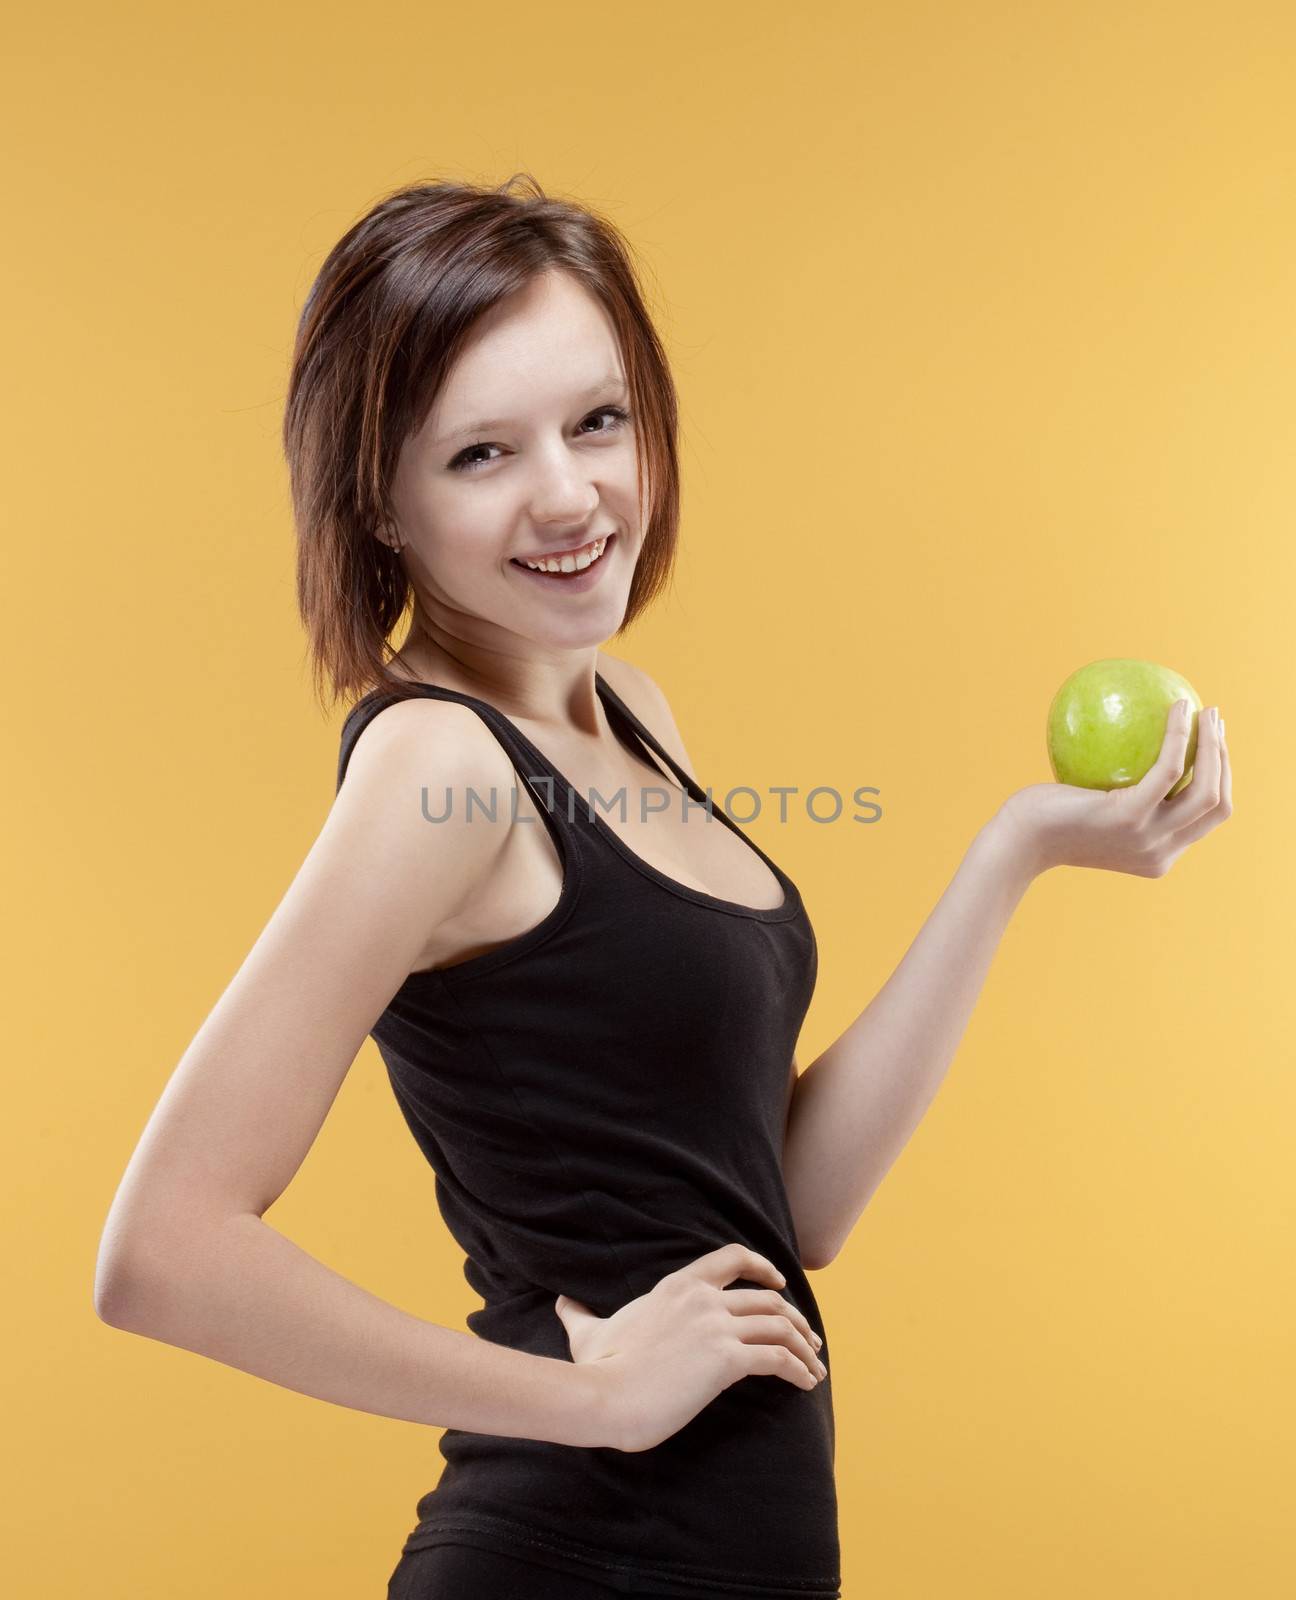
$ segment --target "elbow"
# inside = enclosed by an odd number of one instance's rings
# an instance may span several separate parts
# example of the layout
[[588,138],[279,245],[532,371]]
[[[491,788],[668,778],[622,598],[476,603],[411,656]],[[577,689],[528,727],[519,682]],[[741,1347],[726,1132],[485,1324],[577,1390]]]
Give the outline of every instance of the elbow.
[[803,1269],[808,1272],[821,1270],[830,1265],[837,1253],[837,1248],[827,1248],[817,1241],[809,1241],[799,1248],[799,1258]]
[[96,1316],[107,1325],[120,1328],[126,1327],[130,1319],[130,1306],[137,1297],[131,1278],[122,1265],[100,1261],[96,1270],[93,1288],[93,1303]]
[[145,1284],[137,1253],[126,1251],[119,1246],[110,1248],[105,1244],[100,1247],[93,1285],[93,1306],[98,1319],[110,1326],[132,1331],[138,1327],[140,1307],[144,1297]]
[[809,1212],[809,1207],[803,1204],[798,1208],[795,1197],[790,1196],[798,1258],[803,1269],[808,1272],[821,1270],[831,1264],[837,1253],[838,1247],[819,1237]]
[[800,1266],[807,1272],[821,1270],[832,1262],[837,1252],[836,1248],[827,1248],[823,1239],[819,1236],[824,1208],[821,1202],[823,1197],[819,1185],[805,1179],[801,1162],[788,1159],[791,1153],[785,1146],[783,1161],[784,1187],[792,1220]]
[[153,1297],[158,1279],[169,1272],[171,1262],[185,1257],[185,1249],[177,1240],[174,1228],[163,1226],[157,1219],[161,1213],[156,1207],[147,1211],[137,1203],[129,1213],[119,1197],[108,1215],[99,1241],[93,1287],[93,1302],[96,1316],[108,1325],[135,1331],[145,1296]]
[[96,1271],[93,1289],[93,1304],[96,1315],[101,1322],[114,1327],[124,1327],[128,1319],[127,1306],[129,1302],[128,1292],[119,1273],[115,1270],[110,1273]]
[[810,1251],[802,1253],[801,1262],[803,1269],[808,1272],[819,1271],[829,1266],[835,1257],[836,1251]]

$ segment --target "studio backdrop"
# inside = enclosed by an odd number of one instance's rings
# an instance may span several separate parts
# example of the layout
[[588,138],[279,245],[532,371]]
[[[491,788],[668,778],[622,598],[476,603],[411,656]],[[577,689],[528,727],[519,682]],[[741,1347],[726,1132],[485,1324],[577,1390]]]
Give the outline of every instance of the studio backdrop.
[[[948,1072],[832,1261],[810,1275],[831,1347],[843,1592],[848,1600],[1193,1595],[1275,1600],[1294,1592],[1293,983],[1291,620],[1296,492],[1296,13],[1277,1],[655,5],[651,8],[163,6],[29,8],[6,27],[4,120],[6,1033],[3,1587],[18,1597],[378,1597],[441,1461],[438,1430],[329,1403],[100,1319],[94,1286],[105,1221],[127,1163],[176,1064],[246,957],[329,815],[345,701],[320,707],[296,603],[293,520],[280,432],[302,301],[334,242],[386,193],[418,181],[500,185],[517,173],[610,219],[628,241],[679,392],[680,547],[672,586],[607,650],[647,671],[666,694],[700,780],[798,884],[817,937],[818,977],[796,1055],[803,1072],[881,992],[1007,796],[1052,781],[1045,724],[1058,687],[1088,662],[1127,657],[1168,667],[1226,719],[1234,814],[1159,878],[1065,866],[1036,876],[1013,909]],[[365,1042],[301,1171],[263,1220],[337,1273],[414,1316],[459,1330],[479,1303],[371,1039]]]

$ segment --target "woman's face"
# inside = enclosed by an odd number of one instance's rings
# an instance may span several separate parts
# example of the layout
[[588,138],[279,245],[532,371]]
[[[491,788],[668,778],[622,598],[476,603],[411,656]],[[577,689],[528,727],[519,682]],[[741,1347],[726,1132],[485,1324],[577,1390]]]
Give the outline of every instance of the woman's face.
[[[404,443],[391,496],[406,563],[429,631],[487,645],[500,643],[498,629],[557,649],[602,643],[621,626],[641,545],[633,420],[613,327],[600,305],[572,277],[552,270],[488,313],[479,324],[420,428]],[[535,574],[519,564],[527,558],[575,549],[607,535],[602,553],[578,582]]]

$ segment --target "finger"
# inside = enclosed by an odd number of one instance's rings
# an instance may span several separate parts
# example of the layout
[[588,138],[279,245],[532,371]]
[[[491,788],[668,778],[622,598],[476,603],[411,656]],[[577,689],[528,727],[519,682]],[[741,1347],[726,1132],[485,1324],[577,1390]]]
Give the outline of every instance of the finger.
[[1164,800],[1165,796],[1183,774],[1195,716],[1191,701],[1185,699],[1178,700],[1168,713],[1165,733],[1157,760],[1141,780],[1126,792],[1139,798],[1137,802],[1145,817],[1150,817]]
[[1232,813],[1232,787],[1231,768],[1226,741],[1221,738],[1220,745],[1221,775],[1218,804],[1202,816],[1172,834],[1171,841],[1176,857],[1185,848],[1224,822]]
[[1231,815],[1232,809],[1232,787],[1231,764],[1227,742],[1226,728],[1225,721],[1221,717],[1221,804],[1227,807],[1227,813]]
[[777,1313],[787,1316],[797,1327],[812,1345],[821,1346],[822,1341],[798,1307],[774,1291],[728,1289],[723,1291],[728,1309],[734,1314]]
[[785,1346],[757,1343],[743,1346],[743,1364],[747,1373],[753,1375],[775,1375],[808,1391],[813,1390],[819,1381],[818,1374],[812,1371],[789,1350]]
[[1218,719],[1218,705],[1203,713],[1199,720],[1199,740],[1195,759],[1193,777],[1187,788],[1161,806],[1160,813],[1176,836],[1215,811],[1221,797],[1222,758]]
[[783,1316],[744,1315],[735,1318],[734,1329],[737,1337],[741,1342],[751,1344],[782,1345],[791,1350],[805,1365],[808,1371],[816,1378],[822,1377],[826,1368],[803,1335]]
[[741,1276],[753,1282],[782,1286],[786,1281],[785,1277],[768,1258],[740,1242],[735,1241],[708,1252],[677,1270],[682,1274],[697,1277],[721,1289]]

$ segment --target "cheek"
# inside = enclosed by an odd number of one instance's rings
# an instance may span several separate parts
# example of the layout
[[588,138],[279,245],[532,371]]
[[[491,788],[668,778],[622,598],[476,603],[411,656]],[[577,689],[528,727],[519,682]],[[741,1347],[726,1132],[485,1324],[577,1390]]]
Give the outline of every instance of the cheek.
[[458,496],[446,493],[421,507],[422,544],[430,570],[437,579],[460,589],[499,567],[507,554],[506,523],[503,510],[499,505],[489,505],[487,496]]

